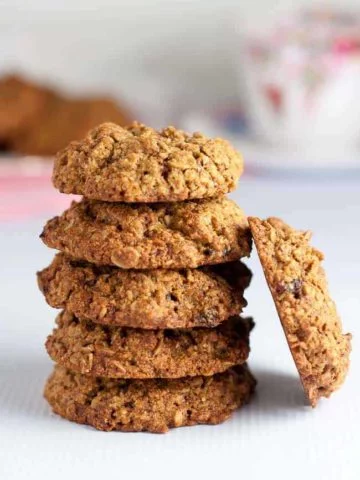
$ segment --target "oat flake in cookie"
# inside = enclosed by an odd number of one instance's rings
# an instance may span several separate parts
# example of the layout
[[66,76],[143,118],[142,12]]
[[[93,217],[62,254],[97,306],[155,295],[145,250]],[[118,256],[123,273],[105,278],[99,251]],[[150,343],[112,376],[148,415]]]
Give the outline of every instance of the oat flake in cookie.
[[102,265],[112,265],[127,269],[147,269],[164,268],[168,269],[195,268],[199,266],[229,262],[249,255],[251,250],[251,237],[246,217],[242,210],[232,201],[226,198],[198,200],[177,203],[161,204],[135,204],[113,203],[84,199],[78,203],[74,202],[63,214],[48,221],[41,235],[42,239],[47,246],[60,250],[75,258]]
[[113,123],[105,123],[90,131],[82,141],[73,142],[57,155],[53,174],[53,185],[63,193],[79,194],[91,199],[113,202],[170,202],[221,196],[235,189],[237,181],[243,171],[243,161],[240,155],[226,140],[208,138],[199,133],[189,134],[171,127],[158,131],[139,123],[123,128]]
[[249,217],[249,223],[262,266],[280,318],[292,354],[298,370],[307,396],[312,406],[315,407],[320,397],[329,397],[343,382],[348,371],[351,335],[342,333],[342,325],[334,303],[329,295],[327,281],[321,263],[324,255],[309,244],[311,233],[295,230],[276,217],[264,220]]

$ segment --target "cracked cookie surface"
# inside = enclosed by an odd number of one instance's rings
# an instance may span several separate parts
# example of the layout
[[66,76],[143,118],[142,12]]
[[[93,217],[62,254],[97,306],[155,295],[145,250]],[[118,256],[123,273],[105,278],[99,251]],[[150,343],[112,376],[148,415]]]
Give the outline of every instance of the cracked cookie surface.
[[237,181],[243,169],[243,162],[239,153],[224,139],[210,139],[199,133],[189,134],[171,127],[158,131],[138,123],[123,128],[113,123],[105,123],[94,129],[81,141],[73,142],[57,155],[53,174],[53,185],[63,193],[79,194],[91,199],[115,202],[170,202],[221,196],[235,189]]
[[147,269],[164,268],[169,269],[194,268],[202,265],[222,263],[237,260],[242,257],[249,256],[251,248],[251,237],[246,217],[241,209],[232,201],[226,198],[193,201],[165,204],[131,204],[113,203],[84,199],[77,203],[73,202],[70,208],[61,215],[48,221],[40,237],[47,246],[60,250],[75,258],[101,265],[114,265],[124,269]]
[[277,218],[262,219],[249,217],[249,222],[257,250],[293,357],[301,378],[305,392],[312,406],[315,407],[320,397],[327,397],[342,384],[348,371],[351,335],[342,333],[342,326],[335,304],[329,295],[327,281],[321,263],[324,255],[309,244],[311,236],[310,232],[297,231]]
[[231,316],[239,314],[246,303],[243,297],[244,289],[250,284],[251,272],[242,262],[235,262],[197,269],[169,270],[160,269],[150,270],[124,270],[117,267],[98,266],[85,262],[75,260],[60,252],[55,257],[51,265],[38,273],[38,284],[47,301],[52,307],[65,309],[80,318],[101,324],[153,329],[162,328],[214,327]]
[[201,375],[209,376],[245,362],[249,354],[249,333],[253,324],[251,320],[233,317],[215,328],[148,330],[120,327],[103,326],[82,320],[67,312],[61,312],[57,318],[57,327],[47,339],[46,346],[49,355],[57,363],[78,373],[111,378],[176,378]]
[[218,424],[230,417],[232,412],[248,402],[256,384],[255,380],[246,366],[240,366],[210,377],[192,377],[177,379],[126,380],[97,378],[73,373],[58,365],[46,383],[44,395],[54,412],[69,420],[82,424],[87,424],[104,431],[147,431],[155,433],[166,433],[170,428],[200,424]]

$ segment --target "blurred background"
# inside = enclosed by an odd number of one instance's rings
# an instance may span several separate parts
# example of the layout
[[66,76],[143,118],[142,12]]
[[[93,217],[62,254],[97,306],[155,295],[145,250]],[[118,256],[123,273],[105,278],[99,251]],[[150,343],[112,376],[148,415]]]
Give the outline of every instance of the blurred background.
[[[0,187],[14,191],[10,181],[30,174],[37,191],[42,178],[48,179],[53,154],[72,140],[82,138],[91,127],[107,120],[125,124],[136,119],[158,128],[171,123],[188,131],[200,130],[207,134],[226,137],[244,153],[248,174],[266,176],[310,174],[322,179],[330,174],[348,174],[353,178],[360,168],[360,99],[358,92],[360,77],[360,6],[356,0],[317,3],[309,0],[271,2],[267,0],[237,1],[231,0],[66,0],[62,2],[5,0],[0,2],[0,144],[2,155],[0,166]],[[3,203],[0,213],[2,218],[13,215]]]

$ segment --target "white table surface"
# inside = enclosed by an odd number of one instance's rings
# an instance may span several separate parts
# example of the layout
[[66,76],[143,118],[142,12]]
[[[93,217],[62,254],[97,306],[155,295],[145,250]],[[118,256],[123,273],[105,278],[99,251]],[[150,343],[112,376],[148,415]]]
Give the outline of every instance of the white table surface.
[[106,433],[65,421],[52,414],[42,396],[43,384],[52,366],[44,351],[43,342],[52,327],[56,312],[46,305],[36,286],[35,271],[47,265],[54,254],[37,239],[46,218],[37,221],[0,226],[0,308],[0,478],[6,480],[56,479],[141,478],[217,478],[353,480],[360,478],[360,381],[360,351],[358,346],[360,301],[359,281],[360,259],[360,181],[355,179],[347,181],[334,180],[319,184],[313,181],[296,180],[271,181],[247,179],[243,181],[233,196],[248,214],[261,216],[278,215],[298,227],[315,231],[314,244],[325,252],[330,287],[343,319],[345,330],[354,334],[351,370],[344,387],[329,400],[322,400],[315,410],[305,406],[300,384],[255,253],[248,263],[254,271],[254,282],[247,294],[249,304],[246,313],[255,316],[256,327],[253,333],[250,365],[259,381],[257,393],[251,405],[236,413],[231,420],[220,426],[201,426],[174,430],[166,435]]

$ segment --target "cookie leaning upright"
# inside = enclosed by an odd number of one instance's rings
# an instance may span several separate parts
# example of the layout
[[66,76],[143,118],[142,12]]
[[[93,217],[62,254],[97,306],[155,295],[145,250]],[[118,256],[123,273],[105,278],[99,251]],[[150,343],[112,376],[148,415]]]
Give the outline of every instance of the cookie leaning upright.
[[46,341],[47,352],[57,365],[46,385],[44,394],[54,412],[70,420],[91,425],[101,430],[166,432],[169,428],[188,425],[220,423],[249,400],[256,383],[246,365],[249,354],[249,335],[253,325],[252,320],[238,317],[246,303],[243,294],[250,282],[251,272],[239,259],[250,254],[252,241],[246,216],[238,206],[223,195],[234,188],[242,169],[242,158],[225,140],[207,138],[199,134],[189,135],[170,126],[160,132],[138,124],[125,128],[109,123],[95,128],[82,142],[74,142],[58,154],[53,175],[54,183],[62,192],[84,194],[84,199],[73,203],[63,214],[48,221],[41,235],[44,244],[60,251],[50,266],[38,273],[38,284],[48,303],[63,310],[57,318],[57,326]]
[[312,406],[315,407],[320,397],[327,397],[342,384],[348,371],[351,335],[342,333],[342,325],[334,303],[329,294],[325,273],[321,265],[324,255],[309,244],[311,233],[295,230],[276,217],[265,220],[249,217],[249,223],[262,266],[271,292],[293,357],[298,370],[307,396]]
[[169,202],[193,199],[217,197],[234,190],[243,169],[243,162],[239,153],[224,139],[210,139],[199,133],[191,135],[171,127],[158,131],[144,125],[136,123],[124,128],[112,123],[106,123],[92,130],[84,140],[72,143],[57,155],[53,175],[53,185],[63,193],[84,195],[86,198],[114,202]]

